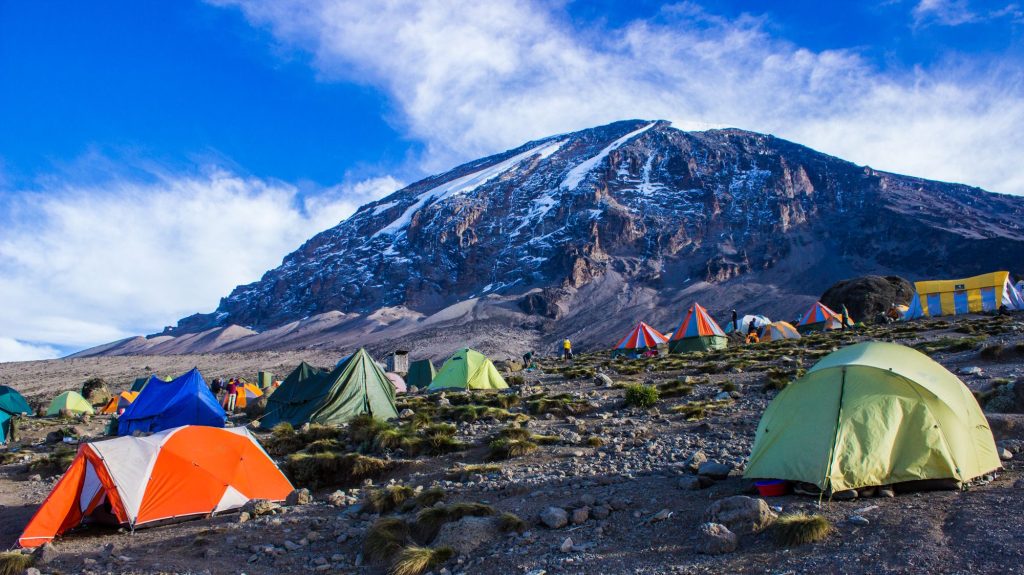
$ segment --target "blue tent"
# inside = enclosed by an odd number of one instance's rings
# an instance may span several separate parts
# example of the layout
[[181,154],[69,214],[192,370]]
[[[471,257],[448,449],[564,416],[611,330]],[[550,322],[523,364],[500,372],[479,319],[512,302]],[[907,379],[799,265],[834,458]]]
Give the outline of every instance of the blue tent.
[[143,390],[136,399],[119,419],[118,435],[129,435],[136,431],[155,432],[186,425],[201,425],[213,427],[224,427],[226,415],[197,369],[194,369],[168,383],[152,377]]

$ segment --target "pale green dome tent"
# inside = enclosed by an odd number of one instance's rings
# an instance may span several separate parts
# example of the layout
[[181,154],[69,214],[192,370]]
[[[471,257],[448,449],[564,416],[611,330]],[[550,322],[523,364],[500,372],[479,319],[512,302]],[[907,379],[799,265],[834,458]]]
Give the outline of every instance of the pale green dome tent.
[[480,352],[467,348],[458,351],[445,362],[427,389],[428,393],[443,390],[486,390],[507,389],[508,385],[492,362]]
[[66,410],[73,414],[95,414],[92,405],[83,397],[78,393],[74,391],[66,391],[54,398],[51,402],[46,412],[46,416],[54,416],[59,415],[61,410]]
[[951,479],[964,483],[1001,467],[994,440],[986,419],[969,389],[954,375],[928,357],[914,349],[890,343],[866,342],[843,348],[824,357],[805,376],[785,387],[767,408],[759,424],[745,478],[792,480],[814,484],[823,490],[835,492],[850,489],[932,479]]

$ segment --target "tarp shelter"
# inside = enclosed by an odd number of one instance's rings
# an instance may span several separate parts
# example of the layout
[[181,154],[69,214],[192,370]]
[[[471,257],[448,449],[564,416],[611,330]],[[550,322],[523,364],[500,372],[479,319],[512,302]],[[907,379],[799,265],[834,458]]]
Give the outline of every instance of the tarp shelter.
[[613,355],[625,353],[641,353],[650,349],[656,349],[658,345],[667,344],[669,339],[657,330],[644,322],[639,322],[629,333],[618,342],[612,352]]
[[727,338],[724,332],[703,307],[695,302],[688,310],[683,319],[670,338],[670,353],[682,353],[696,351],[705,351],[711,349],[723,349],[727,347]]
[[153,378],[119,419],[118,435],[129,435],[137,431],[146,432],[157,432],[185,425],[200,425],[214,427],[224,427],[226,415],[207,385],[197,368],[193,369],[170,382]]
[[138,395],[138,392],[121,392],[110,400],[104,407],[100,409],[100,414],[112,414],[120,412],[122,409],[126,409],[135,399]]
[[[805,333],[815,331],[822,331],[838,329],[842,329],[842,319],[840,315],[820,302],[815,302],[802,317],[797,327],[801,333]],[[847,317],[848,326],[853,324],[853,319]]]
[[444,363],[426,391],[432,392],[446,390],[471,390],[504,389],[509,387],[492,362],[486,356],[479,352],[468,348],[464,348],[456,352]]
[[268,371],[259,371],[257,375],[257,379],[256,386],[261,389],[265,389],[272,386],[274,381],[273,375],[274,374]]
[[186,519],[239,508],[251,499],[284,500],[294,488],[245,428],[222,429],[202,426],[184,426],[143,437],[122,437],[105,441],[81,444],[74,460],[28,524],[18,541],[21,547],[37,547],[85,522],[103,516],[131,529],[158,522]]
[[403,378],[398,373],[392,372],[387,372],[386,376],[391,382],[395,389],[395,393],[407,393],[407,385]]
[[[771,320],[767,317],[762,315],[743,315],[737,322],[739,326],[737,332],[745,335],[748,333],[749,327],[752,323],[758,330],[770,324]],[[733,324],[730,320],[723,331],[728,334],[733,332]]]
[[428,387],[433,380],[436,374],[436,370],[432,362],[428,359],[413,361],[409,367],[409,372],[406,377],[406,382],[408,387],[424,388]]
[[785,339],[800,339],[800,335],[797,329],[787,322],[779,321],[767,325],[763,328],[760,340],[762,342],[775,341]]
[[309,423],[339,425],[347,422],[359,415],[369,414],[376,418],[385,420],[397,418],[394,386],[371,356],[362,347],[343,363],[328,373],[302,363],[269,398],[260,427],[269,428],[285,421],[296,427]]
[[915,282],[916,294],[912,296],[909,308],[903,316],[904,319],[914,319],[926,316],[954,315],[995,311],[1004,306],[1010,310],[1024,310],[1024,298],[1016,287],[1011,283],[1008,271],[1000,271],[963,279],[947,280],[935,280]]
[[822,489],[834,491],[928,479],[953,479],[964,482],[1001,467],[988,423],[970,390],[954,375],[927,356],[911,348],[884,342],[867,342],[846,347],[824,357],[805,376],[784,388],[768,407],[760,420],[745,477],[790,480],[812,483]]
[[91,404],[77,392],[73,391],[66,391],[54,398],[51,402],[46,412],[46,416],[56,416],[60,414],[61,410],[66,410],[73,414],[94,414],[94,410]]
[[31,415],[34,411],[22,395],[11,387],[0,385],[0,443],[7,442],[11,432],[11,421],[14,416],[25,414]]

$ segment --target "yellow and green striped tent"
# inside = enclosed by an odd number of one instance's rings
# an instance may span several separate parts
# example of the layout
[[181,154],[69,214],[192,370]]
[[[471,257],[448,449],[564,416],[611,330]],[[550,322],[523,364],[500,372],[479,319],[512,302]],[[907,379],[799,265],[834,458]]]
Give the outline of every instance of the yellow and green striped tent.
[[1007,271],[999,271],[963,279],[919,281],[915,283],[916,294],[912,298],[909,308],[904,315],[904,319],[914,319],[926,316],[954,315],[994,311],[1005,305],[1010,310],[1024,309],[1024,300],[1016,288],[1011,282]]

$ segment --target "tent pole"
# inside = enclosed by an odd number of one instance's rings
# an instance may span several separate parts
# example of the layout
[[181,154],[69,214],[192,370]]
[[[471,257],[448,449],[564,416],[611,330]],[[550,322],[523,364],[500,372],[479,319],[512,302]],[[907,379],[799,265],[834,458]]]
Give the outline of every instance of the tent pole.
[[[828,465],[826,470],[826,474],[822,481],[823,485],[827,484],[831,489],[831,473],[835,456],[836,448],[842,417],[842,412],[843,400],[845,389],[845,383],[847,371],[847,367],[843,367],[841,373],[841,383],[838,406],[837,410],[836,427],[830,452]],[[819,507],[824,494],[824,487],[819,500]],[[829,500],[831,500],[832,494],[830,491]]]

